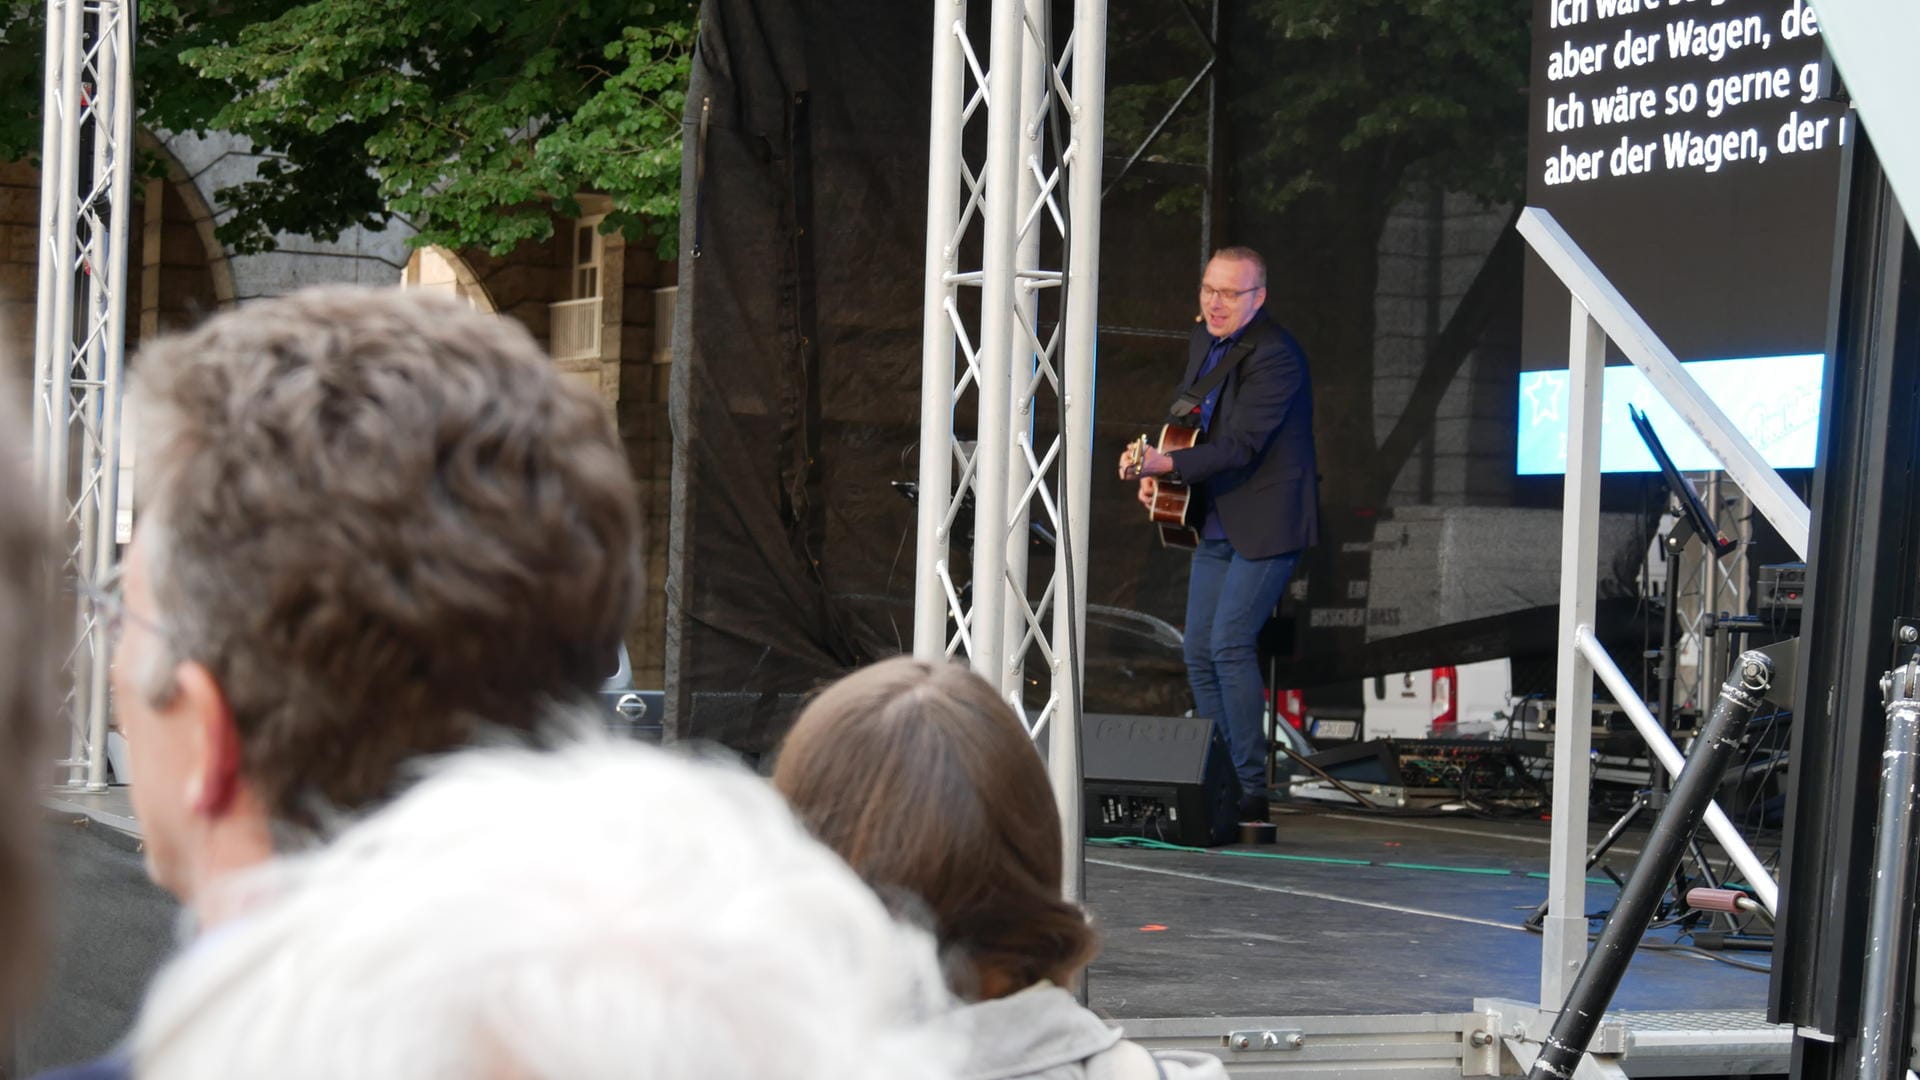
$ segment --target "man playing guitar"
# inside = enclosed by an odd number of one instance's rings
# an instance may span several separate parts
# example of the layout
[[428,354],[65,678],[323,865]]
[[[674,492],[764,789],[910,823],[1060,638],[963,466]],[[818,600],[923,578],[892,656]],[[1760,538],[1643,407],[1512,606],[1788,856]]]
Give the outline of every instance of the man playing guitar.
[[1242,791],[1241,820],[1268,821],[1263,689],[1255,640],[1283,594],[1303,550],[1318,541],[1318,492],[1311,385],[1306,356],[1290,333],[1266,316],[1265,261],[1249,247],[1225,247],[1207,263],[1200,290],[1201,324],[1193,328],[1186,367],[1170,421],[1200,431],[1198,444],[1169,452],[1142,444],[1129,447],[1120,458],[1120,478],[1140,480],[1139,500],[1154,512],[1156,480],[1186,484],[1198,499],[1199,535],[1192,560],[1185,628],[1185,659],[1197,715],[1224,721]]

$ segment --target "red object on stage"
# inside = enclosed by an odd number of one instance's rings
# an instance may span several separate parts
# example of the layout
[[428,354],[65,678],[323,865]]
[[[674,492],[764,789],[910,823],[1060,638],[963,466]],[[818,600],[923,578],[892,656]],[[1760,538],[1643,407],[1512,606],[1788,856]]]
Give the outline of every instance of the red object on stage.
[[1458,682],[1457,669],[1452,666],[1441,666],[1433,669],[1432,680],[1432,727],[1437,730],[1443,726],[1457,725],[1459,720],[1456,688]]
[[1297,689],[1281,689],[1267,691],[1269,703],[1280,717],[1296,729],[1304,730],[1305,719],[1304,692]]

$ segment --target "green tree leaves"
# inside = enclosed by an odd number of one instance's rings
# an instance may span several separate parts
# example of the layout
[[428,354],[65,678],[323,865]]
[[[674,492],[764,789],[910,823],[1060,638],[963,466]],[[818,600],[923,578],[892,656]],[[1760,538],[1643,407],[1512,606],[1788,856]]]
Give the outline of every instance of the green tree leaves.
[[[677,234],[680,120],[697,21],[696,0],[613,3],[562,0],[142,0],[137,70],[144,125],[172,131],[229,131],[269,156],[255,179],[219,192],[219,203],[234,213],[220,224],[220,237],[239,251],[265,249],[281,231],[330,239],[350,227],[399,216],[419,230],[419,242],[499,251],[551,233],[550,212],[577,213],[576,194],[605,193],[614,204],[606,227],[654,240],[663,256],[671,255]],[[0,111],[0,156],[30,157],[38,148],[38,4],[14,3],[0,35],[0,92],[27,107]],[[14,59],[31,54],[31,74],[21,78]]]
[[1527,0],[1250,0],[1249,11],[1271,59],[1235,106],[1243,116],[1261,116],[1264,139],[1253,149],[1253,169],[1272,178],[1264,194],[1278,207],[1309,191],[1344,182],[1353,170],[1390,179],[1390,199],[1407,183],[1431,184],[1501,202],[1519,197],[1524,151],[1530,20]]

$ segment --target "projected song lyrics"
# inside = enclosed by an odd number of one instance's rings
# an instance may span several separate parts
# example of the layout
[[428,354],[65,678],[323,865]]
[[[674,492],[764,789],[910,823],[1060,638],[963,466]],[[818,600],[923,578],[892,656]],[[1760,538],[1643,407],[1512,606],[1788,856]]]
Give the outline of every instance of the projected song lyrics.
[[1803,0],[1793,0],[1786,6],[1722,0],[1549,0],[1544,72],[1536,68],[1536,95],[1545,99],[1537,118],[1545,137],[1534,140],[1540,179],[1549,187],[1598,184],[1663,173],[1715,174],[1731,168],[1760,168],[1791,155],[1832,151],[1846,140],[1845,119],[1806,109],[1824,96],[1817,16]]

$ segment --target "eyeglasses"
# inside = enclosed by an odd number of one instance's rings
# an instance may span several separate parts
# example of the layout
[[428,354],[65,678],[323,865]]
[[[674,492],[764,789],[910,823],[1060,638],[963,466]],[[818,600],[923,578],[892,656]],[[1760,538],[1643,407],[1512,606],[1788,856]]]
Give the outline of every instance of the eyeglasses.
[[98,584],[77,577],[74,583],[75,591],[90,607],[92,616],[102,627],[111,643],[117,644],[126,624],[138,625],[162,640],[166,640],[169,634],[162,625],[151,619],[131,612],[126,606],[120,568],[116,567]]
[[1237,290],[1219,289],[1208,286],[1202,285],[1200,289],[1200,296],[1203,301],[1211,301],[1218,299],[1229,303],[1236,302],[1242,297],[1258,291],[1261,287]]

